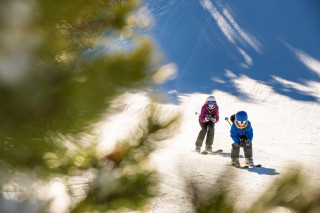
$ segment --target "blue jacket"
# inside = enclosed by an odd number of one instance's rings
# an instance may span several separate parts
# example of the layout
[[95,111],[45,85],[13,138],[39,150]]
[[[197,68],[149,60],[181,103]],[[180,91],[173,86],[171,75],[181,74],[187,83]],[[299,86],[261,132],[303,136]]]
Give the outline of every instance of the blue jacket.
[[235,144],[239,144],[240,138],[240,136],[245,135],[251,142],[253,138],[253,129],[251,125],[250,121],[248,121],[248,125],[243,129],[238,128],[235,124],[232,125],[230,130],[231,136]]

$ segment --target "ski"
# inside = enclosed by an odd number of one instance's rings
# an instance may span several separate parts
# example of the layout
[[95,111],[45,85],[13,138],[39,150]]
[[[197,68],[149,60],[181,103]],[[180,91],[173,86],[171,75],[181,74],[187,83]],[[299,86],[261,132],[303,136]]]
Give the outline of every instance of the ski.
[[230,166],[241,169],[246,169],[250,167],[246,165],[244,166],[235,166],[231,164],[227,164],[227,166]]
[[203,151],[199,154],[204,154],[205,155],[210,153],[214,153],[214,154],[223,152],[223,150],[222,149],[218,149],[218,150],[210,152],[211,151]]
[[249,166],[254,168],[255,167],[262,167],[262,165],[261,164],[258,164],[254,165],[249,165]]

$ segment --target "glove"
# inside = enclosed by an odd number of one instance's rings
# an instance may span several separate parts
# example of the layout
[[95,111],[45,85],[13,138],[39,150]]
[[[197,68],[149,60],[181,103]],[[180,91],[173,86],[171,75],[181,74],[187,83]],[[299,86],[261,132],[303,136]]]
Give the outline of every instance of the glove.
[[251,140],[250,139],[246,139],[246,144],[250,144],[251,142]]
[[243,147],[247,144],[246,141],[247,140],[241,139],[240,139],[239,143],[241,147]]
[[210,121],[210,118],[206,117],[205,116],[205,120],[206,122]]
[[247,146],[246,145],[251,143],[250,139],[240,139],[240,142],[239,143],[241,147]]
[[213,122],[217,121],[216,120],[216,118],[215,117],[211,117],[210,121],[211,120]]

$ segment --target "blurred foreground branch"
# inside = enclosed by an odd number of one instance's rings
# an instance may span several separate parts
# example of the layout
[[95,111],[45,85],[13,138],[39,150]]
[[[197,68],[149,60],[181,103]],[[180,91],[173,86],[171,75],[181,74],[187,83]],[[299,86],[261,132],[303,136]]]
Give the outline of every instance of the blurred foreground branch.
[[[134,32],[142,25],[135,19],[139,6],[139,1],[133,0],[122,1],[116,0],[72,0],[68,1],[26,0],[0,0],[0,118],[0,183],[1,189],[0,212],[36,212],[64,212],[105,211],[110,208],[117,209],[125,206],[134,209],[142,207],[150,196],[154,194],[151,188],[157,180],[153,177],[155,173],[144,166],[147,156],[154,150],[154,142],[167,138],[168,134],[163,134],[175,121],[175,117],[163,125],[153,121],[153,109],[147,112],[147,126],[143,127],[143,135],[135,145],[125,142],[117,147],[104,163],[97,154],[98,139],[93,133],[93,125],[102,119],[114,98],[131,89],[137,91],[151,88],[154,83],[153,77],[158,67],[152,43]],[[77,177],[87,180],[86,187],[82,187],[83,201],[73,202],[73,188]],[[162,138],[155,137],[159,132],[167,137]]]
[[290,168],[267,188],[260,189],[264,192],[253,204],[250,200],[247,201],[251,203],[249,208],[245,209],[243,208],[239,209],[236,205],[236,202],[239,195],[236,191],[226,190],[229,182],[224,177],[233,177],[231,183],[238,180],[231,172],[231,170],[227,170],[219,176],[219,178],[214,184],[213,189],[208,191],[205,198],[198,188],[196,187],[195,183],[190,184],[194,187],[189,190],[192,194],[195,211],[200,213],[209,212],[219,212],[230,213],[237,212],[256,213],[279,212],[313,213],[320,211],[320,199],[319,186],[311,186],[306,177],[302,175],[303,170],[301,168],[297,169],[294,167]]

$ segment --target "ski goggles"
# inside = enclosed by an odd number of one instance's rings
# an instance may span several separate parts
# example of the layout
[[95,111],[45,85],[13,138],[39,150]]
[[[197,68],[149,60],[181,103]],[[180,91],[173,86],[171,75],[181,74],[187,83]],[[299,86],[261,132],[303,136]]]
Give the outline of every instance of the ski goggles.
[[247,123],[247,121],[238,121],[236,122],[240,125],[243,125]]
[[213,101],[208,101],[209,106],[210,105],[214,105],[216,103]]

